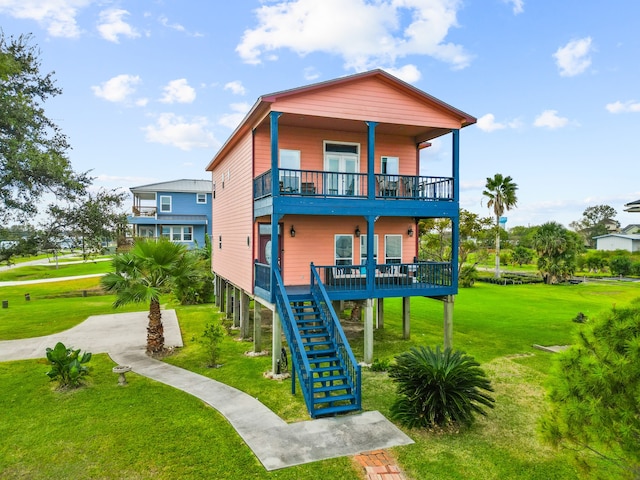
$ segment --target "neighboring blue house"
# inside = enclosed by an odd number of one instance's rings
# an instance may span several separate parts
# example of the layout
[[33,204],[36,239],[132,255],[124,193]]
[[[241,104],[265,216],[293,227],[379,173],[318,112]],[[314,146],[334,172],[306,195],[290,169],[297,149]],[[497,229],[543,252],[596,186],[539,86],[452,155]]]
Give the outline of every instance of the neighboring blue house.
[[165,237],[169,238],[173,241],[186,244],[189,248],[193,248],[197,245],[203,246],[205,242],[205,235],[211,235],[212,215],[211,197],[212,193],[212,182],[208,180],[183,179],[134,187],[130,189],[133,195],[133,215],[128,217],[128,222],[132,227],[134,237],[154,238]]

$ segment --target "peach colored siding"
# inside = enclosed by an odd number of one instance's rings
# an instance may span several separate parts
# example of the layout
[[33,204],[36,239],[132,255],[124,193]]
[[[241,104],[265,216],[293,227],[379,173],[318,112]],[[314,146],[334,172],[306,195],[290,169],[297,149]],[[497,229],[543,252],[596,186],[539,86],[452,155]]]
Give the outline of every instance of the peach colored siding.
[[[283,220],[284,225],[283,246],[283,272],[285,285],[297,285],[308,284],[310,280],[310,264],[312,260],[316,266],[331,265],[335,264],[334,247],[334,235],[352,235],[354,243],[353,252],[353,264],[360,264],[360,241],[354,234],[357,225],[360,229],[361,235],[365,235],[367,230],[367,222],[361,217],[303,216],[285,216]],[[407,235],[408,227],[414,222],[410,219],[394,218],[381,218],[376,224],[375,234],[378,235],[378,263],[384,263],[384,236],[388,234],[403,234],[403,243],[402,262],[411,263],[416,253],[417,233],[412,238]],[[288,233],[292,225],[295,225],[296,235],[293,239]],[[414,233],[417,227],[413,225]]]
[[365,119],[380,122],[429,126],[437,126],[451,128],[461,128],[461,119],[445,111],[438,105],[409,95],[376,78],[365,78],[353,83],[335,85],[329,88],[278,98],[272,106],[272,110],[288,113],[298,113],[325,117],[358,120]]
[[[279,127],[279,149],[301,150],[301,169],[324,171],[324,141],[356,143],[360,144],[360,173],[367,173],[367,134],[352,132],[310,129],[291,127]],[[375,149],[375,172],[380,172],[381,164],[381,156],[395,156],[400,158],[400,174],[407,175],[418,175],[416,147],[411,138],[392,135],[377,135]],[[270,151],[270,133],[268,127],[261,127],[255,131],[255,175],[262,173],[271,168]]]
[[[253,292],[253,177],[251,155],[251,148],[252,140],[251,135],[247,135],[234,149],[229,155],[216,166],[212,173],[212,177],[215,187],[215,199],[212,200],[213,207],[212,235],[213,271],[224,278],[231,281],[237,286],[249,292]],[[220,235],[222,239],[222,249],[218,248]],[[249,236],[249,245],[246,244]]]

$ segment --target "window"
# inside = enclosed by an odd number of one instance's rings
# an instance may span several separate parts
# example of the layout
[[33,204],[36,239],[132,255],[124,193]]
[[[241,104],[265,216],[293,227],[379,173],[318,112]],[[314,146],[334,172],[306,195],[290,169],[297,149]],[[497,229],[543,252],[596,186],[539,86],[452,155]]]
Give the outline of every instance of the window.
[[[367,237],[365,233],[360,236],[360,264],[362,265],[366,264],[367,256]],[[378,235],[374,235],[374,243],[373,254],[374,262],[377,263],[378,243]]]
[[161,235],[166,238],[170,238],[172,241],[176,241],[189,242],[193,241],[193,226],[162,226]]
[[285,169],[280,171],[280,189],[284,192],[295,193],[300,191],[300,150],[291,150],[281,149],[279,153],[279,169]]
[[171,212],[172,208],[172,200],[171,196],[160,196],[160,211],[163,212]]
[[381,159],[381,173],[387,175],[399,175],[399,157],[392,157],[382,156]]
[[207,194],[205,193],[196,193],[197,197],[196,200],[197,204],[206,204],[207,202]]
[[140,225],[142,226],[138,226],[138,236],[145,238],[153,238],[155,235],[155,227],[153,226],[146,226]]
[[335,265],[353,265],[353,235],[335,235]]
[[402,259],[402,235],[385,235],[385,263],[401,263]]

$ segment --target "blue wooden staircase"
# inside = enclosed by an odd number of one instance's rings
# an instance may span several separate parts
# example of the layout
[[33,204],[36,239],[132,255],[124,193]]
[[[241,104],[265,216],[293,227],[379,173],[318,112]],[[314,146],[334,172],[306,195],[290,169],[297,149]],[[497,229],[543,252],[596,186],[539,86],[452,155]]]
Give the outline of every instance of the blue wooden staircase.
[[291,353],[292,381],[292,391],[295,395],[296,378],[297,376],[308,409],[312,418],[361,410],[361,372],[330,302],[322,285],[316,285],[317,289],[312,287],[310,294],[289,299],[284,288],[278,289],[276,304]]

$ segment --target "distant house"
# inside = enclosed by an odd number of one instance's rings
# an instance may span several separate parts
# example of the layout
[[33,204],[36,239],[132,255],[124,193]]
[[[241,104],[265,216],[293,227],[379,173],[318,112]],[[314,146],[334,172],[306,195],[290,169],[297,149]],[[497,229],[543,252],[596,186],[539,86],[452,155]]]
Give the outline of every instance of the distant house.
[[620,233],[625,234],[633,234],[640,233],[640,224],[630,224],[620,230]]
[[212,182],[208,180],[181,179],[177,180],[139,186],[130,189],[133,195],[132,215],[128,216],[128,222],[132,227],[133,237],[155,238],[164,237],[169,238],[173,241],[186,244],[190,248],[205,244],[205,235],[211,235],[212,215],[211,203],[212,189]]
[[608,234],[595,237],[597,250],[611,251],[618,250],[626,250],[631,252],[640,251],[640,234]]
[[625,211],[628,212],[640,212],[640,199],[636,201],[625,204]]

